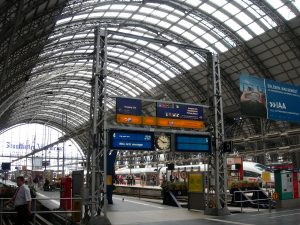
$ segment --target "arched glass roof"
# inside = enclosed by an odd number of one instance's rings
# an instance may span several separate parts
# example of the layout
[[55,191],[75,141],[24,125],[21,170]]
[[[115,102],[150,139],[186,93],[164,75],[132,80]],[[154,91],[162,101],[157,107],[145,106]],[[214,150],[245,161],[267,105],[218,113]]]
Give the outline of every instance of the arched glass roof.
[[[54,29],[49,36],[28,79],[11,110],[10,115],[5,123],[7,127],[21,120],[34,121],[34,120],[59,121],[62,114],[67,113],[70,118],[70,130],[74,131],[89,121],[90,83],[93,63],[94,41],[94,30],[97,25],[112,31],[108,36],[107,60],[108,78],[108,94],[135,97],[141,96],[154,97],[162,93],[167,94],[172,100],[198,102],[205,98],[206,89],[205,82],[205,57],[195,50],[150,42],[142,38],[134,38],[134,35],[182,44],[206,49],[214,53],[222,55],[230,54],[235,50],[245,58],[250,58],[258,68],[258,72],[265,70],[259,61],[255,61],[255,53],[246,44],[277,28],[288,27],[286,23],[300,16],[300,1],[266,0],[262,1],[240,0],[176,0],[172,1],[162,0],[111,1],[99,0],[69,0],[56,21]],[[225,73],[225,105],[231,105],[236,104],[236,77],[231,77]],[[114,109],[114,102],[109,100],[108,105],[110,109]],[[243,68],[243,59],[238,58],[239,67]],[[233,60],[228,56],[228,60]]]

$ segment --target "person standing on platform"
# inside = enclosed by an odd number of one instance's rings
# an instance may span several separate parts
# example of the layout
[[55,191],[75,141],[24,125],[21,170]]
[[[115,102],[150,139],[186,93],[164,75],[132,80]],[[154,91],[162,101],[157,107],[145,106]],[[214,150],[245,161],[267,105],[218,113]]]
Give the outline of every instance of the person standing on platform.
[[15,194],[14,195],[7,203],[13,202],[14,203],[16,212],[17,212],[16,221],[15,225],[30,225],[31,211],[31,196],[29,188],[26,184],[25,186],[25,181],[23,176],[19,176],[18,178],[17,176],[17,185],[18,187]]

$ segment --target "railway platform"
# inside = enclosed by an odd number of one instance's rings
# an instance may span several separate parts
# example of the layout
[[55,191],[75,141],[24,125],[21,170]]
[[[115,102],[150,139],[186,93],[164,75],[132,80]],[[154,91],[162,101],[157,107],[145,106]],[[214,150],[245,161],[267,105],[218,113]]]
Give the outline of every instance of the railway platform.
[[114,196],[114,205],[109,205],[108,210],[108,216],[112,225],[200,225],[219,225],[223,224],[238,225],[280,225],[284,224],[289,225],[296,225],[300,224],[300,208],[284,210],[273,210],[270,212],[265,209],[261,209],[258,213],[257,209],[249,208],[244,208],[243,213],[239,213],[237,207],[231,207],[229,208],[232,214],[227,216],[217,216],[219,217],[204,215],[203,211],[195,211],[163,205],[157,200],[151,201],[148,198],[147,201],[133,197],[121,196]]

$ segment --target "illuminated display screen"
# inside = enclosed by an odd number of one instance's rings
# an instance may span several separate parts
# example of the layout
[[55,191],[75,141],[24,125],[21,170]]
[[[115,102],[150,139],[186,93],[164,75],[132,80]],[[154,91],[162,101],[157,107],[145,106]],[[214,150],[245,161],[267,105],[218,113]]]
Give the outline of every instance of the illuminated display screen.
[[121,150],[145,150],[150,151],[154,150],[154,133],[152,132],[139,132],[133,131],[115,130],[111,130],[110,133],[110,149]]
[[177,134],[179,135],[175,135],[175,151],[188,152],[211,152],[211,141],[210,136],[204,135],[183,135]]

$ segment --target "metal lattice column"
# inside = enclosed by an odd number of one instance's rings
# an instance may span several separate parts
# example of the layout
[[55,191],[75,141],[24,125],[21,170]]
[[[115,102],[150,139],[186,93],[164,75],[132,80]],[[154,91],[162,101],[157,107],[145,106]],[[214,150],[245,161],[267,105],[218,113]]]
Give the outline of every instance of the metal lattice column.
[[[90,141],[88,154],[87,167],[88,176],[87,189],[90,197],[89,207],[86,207],[86,215],[93,216],[97,215],[103,210],[105,218],[106,216],[106,174],[103,169],[106,168],[106,157],[103,156],[107,153],[106,145],[107,147],[106,130],[106,96],[106,72],[107,50],[107,39],[106,30],[101,30],[97,27],[95,30],[95,43],[94,50],[95,56],[93,64],[93,74],[91,82],[91,95],[90,118],[91,123],[90,130]],[[104,207],[100,203],[101,201],[100,194],[102,190],[104,194]]]
[[208,98],[210,102],[210,116],[209,120],[212,130],[211,129],[212,137],[212,153],[211,158],[209,164],[208,173],[210,173],[208,177],[207,192],[208,192],[207,199],[207,206],[205,212],[206,214],[215,215],[225,215],[230,213],[227,207],[227,198],[226,194],[227,190],[227,175],[225,171],[226,167],[226,154],[223,154],[221,149],[224,138],[223,106],[222,97],[222,90],[220,69],[218,56],[211,53],[207,53],[208,68],[209,73],[208,76],[208,86],[209,84]]

